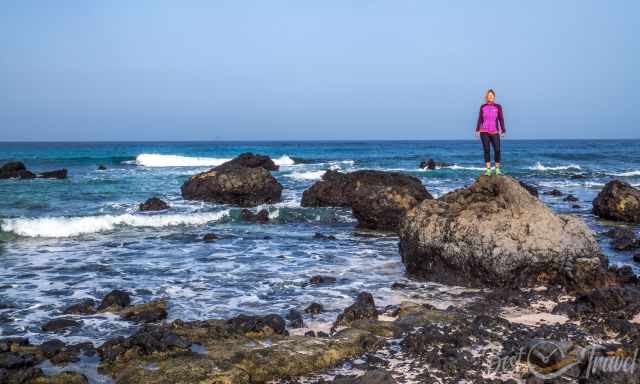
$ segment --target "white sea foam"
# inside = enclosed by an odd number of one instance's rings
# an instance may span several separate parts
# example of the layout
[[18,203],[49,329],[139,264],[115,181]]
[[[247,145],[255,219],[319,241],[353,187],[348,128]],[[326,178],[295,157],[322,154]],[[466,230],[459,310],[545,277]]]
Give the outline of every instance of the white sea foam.
[[545,171],[566,170],[572,169],[577,170],[581,170],[581,167],[579,165],[573,164],[557,166],[546,166],[539,162],[537,162],[534,166],[528,167],[528,169],[538,171]]
[[640,176],[640,170],[633,170],[635,171],[631,171],[618,173],[610,172],[612,173],[607,173],[608,175],[620,177],[627,177]]
[[325,170],[321,170],[319,171],[297,172],[289,173],[291,174],[287,174],[284,176],[298,180],[320,180],[326,171]]
[[0,222],[0,226],[3,231],[27,237],[71,237],[79,235],[108,231],[112,230],[117,226],[148,227],[163,227],[181,225],[200,225],[219,220],[229,215],[229,210],[215,212],[182,214],[156,215],[126,214],[118,215],[106,215],[79,217],[57,217],[4,219]]
[[455,164],[454,165],[443,167],[443,168],[455,170],[479,170],[481,171],[486,169],[482,167],[465,166],[462,166]]
[[[181,156],[177,155],[150,154],[143,153],[137,156],[135,162],[126,162],[147,167],[190,167],[213,166],[218,166],[232,159],[228,158],[198,157]],[[284,155],[274,160],[274,163],[281,166],[293,165],[295,163],[288,155]]]

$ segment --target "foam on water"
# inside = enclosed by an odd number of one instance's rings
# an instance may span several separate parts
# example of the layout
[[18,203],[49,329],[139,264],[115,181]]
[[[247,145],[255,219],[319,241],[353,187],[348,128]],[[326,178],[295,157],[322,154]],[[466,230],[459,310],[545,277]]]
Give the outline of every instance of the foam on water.
[[229,215],[229,210],[214,212],[182,214],[164,214],[158,215],[136,214],[107,215],[80,217],[53,217],[3,219],[0,223],[0,228],[4,231],[27,237],[71,237],[86,234],[110,231],[119,226],[144,227],[164,227],[182,225],[200,225],[220,220]]
[[582,168],[578,165],[574,164],[555,166],[546,166],[544,165],[540,162],[536,162],[536,164],[530,167],[528,167],[528,169],[538,171],[548,171],[569,170],[581,170]]
[[606,174],[608,175],[620,177],[627,177],[640,176],[640,170],[632,170],[634,171],[622,172],[618,172],[620,173],[612,172]]
[[[217,166],[232,159],[230,158],[196,157],[176,155],[152,154],[143,153],[137,156],[133,164],[146,167],[190,167],[213,166]],[[285,166],[292,165],[295,163],[288,155],[284,155],[274,160],[274,163],[280,166]],[[131,161],[124,163],[133,163]]]
[[322,170],[318,171],[296,172],[284,175],[287,177],[292,178],[298,180],[320,180],[326,171],[325,170]]

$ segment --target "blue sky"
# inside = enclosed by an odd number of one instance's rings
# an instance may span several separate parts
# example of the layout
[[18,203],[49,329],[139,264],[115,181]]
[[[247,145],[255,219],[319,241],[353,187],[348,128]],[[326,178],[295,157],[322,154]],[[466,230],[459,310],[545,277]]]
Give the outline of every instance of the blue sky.
[[0,23],[0,140],[157,140],[470,139],[485,89],[493,87],[504,109],[509,138],[640,138],[640,22],[640,3],[633,1],[453,1],[222,1],[38,1],[19,0],[3,2]]

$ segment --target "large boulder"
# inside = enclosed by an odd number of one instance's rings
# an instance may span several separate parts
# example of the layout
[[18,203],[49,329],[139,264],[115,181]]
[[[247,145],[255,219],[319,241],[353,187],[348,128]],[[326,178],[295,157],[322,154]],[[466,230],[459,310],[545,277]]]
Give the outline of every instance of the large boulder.
[[432,198],[418,178],[398,173],[366,170],[344,174],[334,171],[327,171],[323,176],[322,180],[317,182],[311,187],[304,191],[301,204],[304,207],[351,207],[354,215],[357,219],[361,228],[384,230],[396,230],[405,212],[424,200]]
[[233,204],[245,207],[256,206],[262,204],[279,202],[283,187],[264,166],[272,168],[268,162],[260,157],[256,156],[240,155],[242,156],[225,163],[208,171],[193,176],[182,185],[181,190],[183,198],[190,200],[196,200],[227,204]]
[[166,202],[157,197],[152,197],[147,200],[143,203],[139,204],[139,211],[147,212],[148,211],[159,211],[169,209],[170,207]]
[[640,190],[623,181],[617,180],[611,180],[605,186],[593,201],[593,213],[598,216],[609,220],[622,221],[632,223],[640,223]]
[[506,176],[480,176],[473,185],[449,193],[436,200],[426,200],[406,214],[400,226],[400,249],[403,261],[409,273],[439,281],[471,286],[532,286],[540,284],[560,284],[570,290],[587,288],[604,284],[607,261],[600,250],[594,237],[583,221],[576,217],[556,214],[528,192],[515,180]]
[[31,179],[36,177],[36,175],[26,169],[24,163],[20,162],[9,162],[0,167],[0,179],[20,178],[21,179]]
[[23,162],[15,161],[13,162],[9,162],[0,167],[0,179],[9,179],[13,178],[24,179],[45,178],[66,179],[68,171],[65,169],[43,172],[37,175],[27,169]]
[[270,157],[262,155],[258,155],[251,153],[244,153],[227,162],[219,167],[232,167],[238,165],[250,168],[254,168],[261,167],[269,171],[277,171],[279,168]]

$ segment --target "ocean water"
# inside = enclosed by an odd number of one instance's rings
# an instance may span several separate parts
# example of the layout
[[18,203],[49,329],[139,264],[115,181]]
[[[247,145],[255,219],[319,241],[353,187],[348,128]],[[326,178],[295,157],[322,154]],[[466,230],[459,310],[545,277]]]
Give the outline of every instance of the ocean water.
[[[348,170],[375,169],[401,172],[418,177],[435,197],[471,183],[483,170],[481,145],[476,141],[353,142],[345,142],[41,143],[0,143],[0,161],[21,160],[34,172],[67,167],[70,177],[65,180],[1,180],[0,188],[0,334],[28,336],[36,343],[54,337],[39,330],[43,322],[60,315],[63,308],[87,296],[98,300],[115,287],[133,292],[135,303],[163,297],[169,299],[169,318],[189,320],[246,314],[284,313],[291,308],[303,309],[313,301],[323,304],[327,312],[315,318],[304,318],[307,323],[327,324],[362,290],[373,292],[379,307],[414,295],[415,291],[391,290],[392,282],[406,282],[395,236],[353,230],[356,222],[347,208],[300,208],[301,193],[319,179],[326,169]],[[591,202],[603,185],[614,177],[640,186],[640,141],[527,141],[503,140],[504,172],[539,187],[541,192],[555,188],[578,197],[578,208],[558,197],[541,195],[541,199],[556,211],[581,216],[596,233],[619,224],[602,221],[591,215]],[[283,201],[266,207],[272,220],[271,224],[250,224],[240,221],[239,208],[182,200],[179,187],[188,177],[248,151],[269,155],[281,166],[274,175],[284,186]],[[130,335],[135,326],[110,315],[82,316],[84,326],[57,337],[69,342],[92,341],[97,345],[116,334]],[[451,288],[432,284],[422,285],[423,294],[447,306],[454,299]],[[157,213],[137,213],[137,204],[157,195],[172,205],[169,211]],[[613,263],[633,265],[631,253],[612,252],[607,238],[599,235],[598,242]],[[307,285],[309,277],[319,274],[335,276],[339,281],[329,285]],[[420,161],[430,158],[450,164],[430,172],[419,168]],[[199,240],[210,231],[222,237],[218,241],[209,243]],[[314,239],[317,233],[336,236],[336,240]],[[103,172],[96,169],[102,164],[109,168]]]

